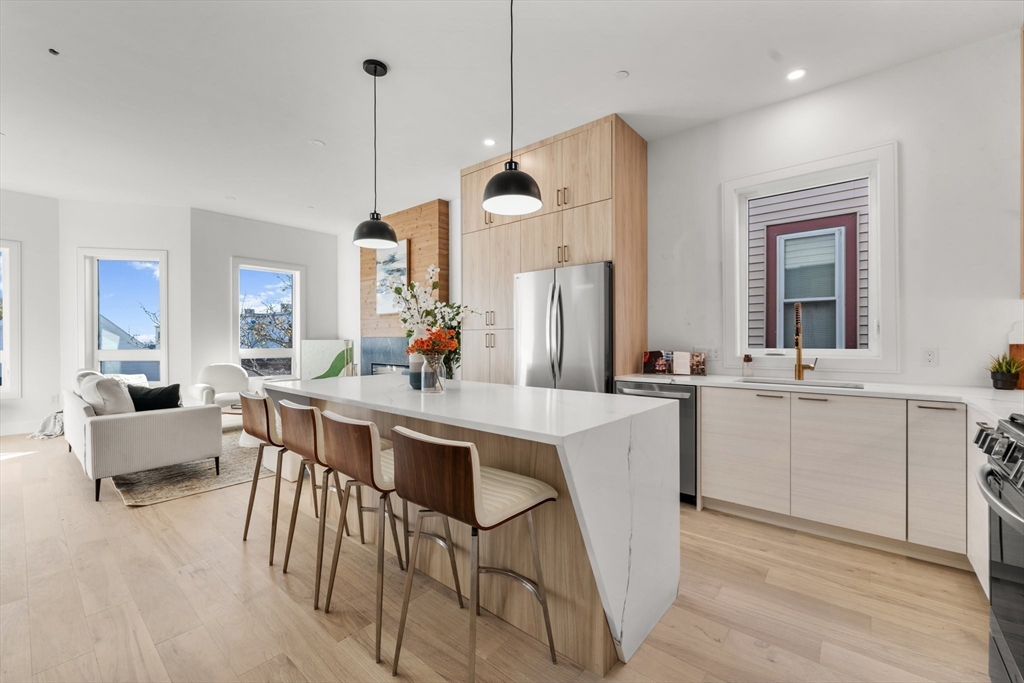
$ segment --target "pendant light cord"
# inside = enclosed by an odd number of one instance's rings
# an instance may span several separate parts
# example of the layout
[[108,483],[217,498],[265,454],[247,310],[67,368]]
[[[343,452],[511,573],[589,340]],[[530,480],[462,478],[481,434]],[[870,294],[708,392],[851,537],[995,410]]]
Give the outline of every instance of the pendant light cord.
[[510,162],[514,161],[513,155],[514,149],[514,19],[513,8],[514,0],[510,0]]
[[373,79],[373,97],[374,105],[373,109],[374,113],[374,132],[373,141],[374,163],[374,207],[373,212],[377,214],[377,90],[376,85],[378,77],[375,72]]

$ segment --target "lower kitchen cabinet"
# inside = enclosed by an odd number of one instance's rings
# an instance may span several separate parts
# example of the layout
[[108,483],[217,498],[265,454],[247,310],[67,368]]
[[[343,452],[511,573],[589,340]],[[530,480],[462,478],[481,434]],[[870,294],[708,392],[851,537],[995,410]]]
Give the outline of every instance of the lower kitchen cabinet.
[[490,330],[464,330],[462,334],[462,357],[461,380],[507,384],[512,384],[514,380],[514,363],[513,330],[508,329]]
[[802,518],[899,540],[907,540],[907,420],[906,401],[893,399],[793,393],[791,397],[791,515]]
[[[965,473],[966,480],[967,556],[987,597],[990,590],[990,509],[978,486],[976,479],[976,470],[987,462],[987,455],[972,442],[981,424],[987,420],[978,412],[968,408],[967,415],[967,434],[964,441],[967,451]],[[990,426],[996,426],[989,420]]]
[[786,515],[790,514],[790,394],[783,392],[707,387],[701,389],[701,496],[717,499]]
[[912,400],[907,402],[907,541],[962,554],[967,552],[967,481],[965,467],[965,440],[967,407],[963,404]]

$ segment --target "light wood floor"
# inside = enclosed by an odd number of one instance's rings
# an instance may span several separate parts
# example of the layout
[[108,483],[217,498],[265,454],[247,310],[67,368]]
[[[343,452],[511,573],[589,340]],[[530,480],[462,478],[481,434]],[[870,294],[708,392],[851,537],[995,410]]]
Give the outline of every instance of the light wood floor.
[[[248,543],[240,541],[249,486],[242,485],[145,508],[125,508],[107,480],[99,503],[93,502],[93,487],[62,439],[41,442],[8,436],[0,440],[0,680],[5,681],[388,681],[404,575],[392,557],[387,564],[383,664],[373,663],[374,550],[345,540],[332,614],[311,610],[316,527],[305,497],[289,574],[279,571],[287,525],[281,524],[276,567],[267,567],[271,481],[262,482]],[[682,506],[680,591],[676,602],[628,665],[617,665],[607,678],[625,681],[987,681],[987,604],[981,589],[969,573]],[[458,609],[451,592],[426,577],[416,583],[399,679],[425,681],[458,680],[464,678],[468,614]],[[556,668],[547,661],[545,646],[485,613],[479,629],[477,674],[484,681],[588,681],[597,678],[563,657]],[[292,489],[283,486],[282,520],[288,519]]]

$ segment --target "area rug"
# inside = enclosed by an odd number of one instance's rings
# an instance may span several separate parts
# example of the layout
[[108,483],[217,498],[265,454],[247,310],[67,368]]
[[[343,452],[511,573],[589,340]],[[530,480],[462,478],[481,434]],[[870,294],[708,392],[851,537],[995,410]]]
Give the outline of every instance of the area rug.
[[[112,481],[126,506],[146,506],[239,484],[251,482],[258,448],[239,447],[238,443],[242,426],[229,426],[223,430],[222,452],[220,458],[220,475],[216,474],[213,458],[113,477]],[[260,478],[273,476],[273,472],[262,466]],[[276,451],[270,451],[264,457],[276,455]]]

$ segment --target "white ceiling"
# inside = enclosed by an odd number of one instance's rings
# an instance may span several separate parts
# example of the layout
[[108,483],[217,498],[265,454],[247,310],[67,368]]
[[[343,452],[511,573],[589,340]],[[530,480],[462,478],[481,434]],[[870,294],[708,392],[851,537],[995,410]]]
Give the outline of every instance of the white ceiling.
[[[371,78],[360,69],[363,58],[384,60],[393,71],[379,83],[380,212],[384,214],[432,199],[458,197],[458,169],[500,153],[508,144],[508,4],[504,2],[401,2],[207,1],[122,2],[2,0],[0,10],[0,187],[61,198],[196,207],[346,235],[372,209]],[[517,2],[517,146],[617,111],[648,140],[1020,27],[1024,3],[1018,0],[805,2],[777,1],[643,2]],[[784,74],[798,65],[810,70],[802,81],[788,83]],[[627,81],[613,78],[620,68],[632,73]],[[481,144],[488,136],[499,140],[493,149]],[[310,138],[326,141],[326,147],[312,147]]]

